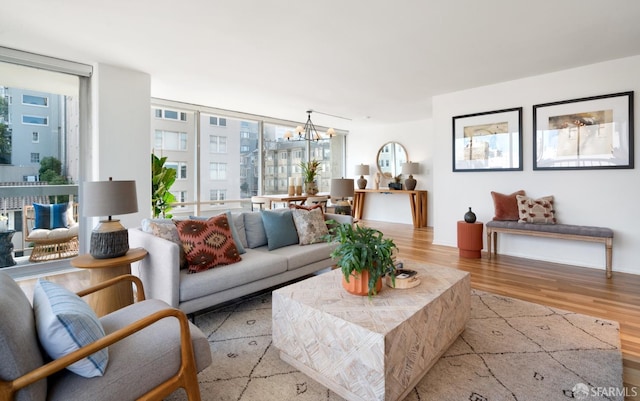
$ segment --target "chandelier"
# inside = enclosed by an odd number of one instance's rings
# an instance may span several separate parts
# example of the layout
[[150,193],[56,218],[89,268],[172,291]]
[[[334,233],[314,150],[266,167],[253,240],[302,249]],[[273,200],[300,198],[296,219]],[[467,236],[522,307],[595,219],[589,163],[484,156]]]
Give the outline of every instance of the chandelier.
[[[307,110],[308,117],[306,122],[304,126],[297,126],[295,130],[296,134],[295,135],[290,131],[286,131],[283,137],[288,141],[293,140],[299,141],[303,140],[310,141],[318,141],[324,138],[318,133],[316,128],[311,119],[311,113],[315,110]],[[329,128],[326,133],[330,139],[335,135],[335,131],[333,128]]]

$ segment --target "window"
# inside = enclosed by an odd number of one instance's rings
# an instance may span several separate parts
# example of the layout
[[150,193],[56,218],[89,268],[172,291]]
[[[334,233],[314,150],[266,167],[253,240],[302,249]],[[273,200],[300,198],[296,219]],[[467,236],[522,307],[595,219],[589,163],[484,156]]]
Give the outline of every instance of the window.
[[187,112],[180,112],[175,110],[163,109],[154,109],[154,114],[156,118],[161,118],[170,120],[183,121],[187,121]]
[[180,150],[182,151],[187,150],[187,133],[182,132],[155,130],[155,137],[154,148],[158,149],[171,150]]
[[22,103],[26,105],[30,105],[46,107],[48,106],[48,98],[43,96],[39,96],[23,94],[22,99]]
[[210,153],[226,153],[227,151],[227,138],[226,136],[222,136],[210,135]]
[[22,122],[23,124],[34,125],[40,125],[47,126],[48,124],[48,117],[40,116],[22,115]]
[[180,180],[184,180],[187,179],[187,163],[183,162],[172,162],[168,161],[164,163],[166,167],[169,168],[176,170],[176,179]]
[[215,126],[227,127],[227,119],[225,118],[214,116],[210,116],[209,119],[209,124]]
[[210,195],[209,200],[214,201],[225,200],[226,198],[226,190],[222,189],[211,189],[210,191]]
[[215,162],[211,162],[209,172],[210,170],[209,179],[212,180],[226,180],[227,177],[226,170],[227,165],[224,163]]
[[34,143],[38,143],[39,141],[39,133],[37,132],[32,132],[32,142]]
[[[187,202],[187,191],[170,191],[175,197],[176,198],[176,202],[180,203],[184,203]],[[180,206],[175,206],[175,208],[179,209],[186,208],[186,206],[184,205],[178,205]]]
[[31,153],[30,156],[31,163],[39,163],[40,161],[40,153]]

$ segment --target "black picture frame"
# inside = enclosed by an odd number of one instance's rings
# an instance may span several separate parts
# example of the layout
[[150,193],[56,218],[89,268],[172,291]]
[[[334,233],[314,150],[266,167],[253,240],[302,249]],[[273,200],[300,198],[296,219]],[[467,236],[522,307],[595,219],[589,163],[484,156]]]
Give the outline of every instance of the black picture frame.
[[634,169],[633,91],[625,92],[567,100],[535,105],[533,107],[533,170],[615,169]]
[[453,172],[506,171],[523,171],[522,148],[522,107],[513,108],[463,115],[452,117],[453,141]]

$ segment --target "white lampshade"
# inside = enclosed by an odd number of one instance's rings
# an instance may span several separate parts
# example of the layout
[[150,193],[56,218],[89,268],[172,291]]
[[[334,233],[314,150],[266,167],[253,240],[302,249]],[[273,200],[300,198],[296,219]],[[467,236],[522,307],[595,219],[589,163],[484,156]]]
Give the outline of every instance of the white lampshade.
[[133,213],[138,212],[138,206],[135,181],[110,181],[84,182],[81,201],[83,205],[83,214],[86,216],[109,216]]
[[369,165],[359,164],[360,165],[356,165],[354,171],[356,176],[357,175],[369,175],[370,173],[370,167]]
[[409,175],[413,174],[417,174],[419,171],[419,163],[412,162],[409,162],[402,164],[402,174],[409,174]]
[[112,219],[111,216],[138,212],[136,188],[135,181],[113,181],[110,177],[109,181],[85,182],[82,186],[82,194],[80,201],[83,206],[83,215],[88,216],[108,216],[108,220],[101,220],[91,233],[90,254],[97,259],[104,259],[113,258],[125,255],[129,249],[128,232],[117,219]]
[[330,196],[333,198],[348,198],[354,196],[354,179],[346,179],[342,178],[340,179],[332,179],[331,181]]

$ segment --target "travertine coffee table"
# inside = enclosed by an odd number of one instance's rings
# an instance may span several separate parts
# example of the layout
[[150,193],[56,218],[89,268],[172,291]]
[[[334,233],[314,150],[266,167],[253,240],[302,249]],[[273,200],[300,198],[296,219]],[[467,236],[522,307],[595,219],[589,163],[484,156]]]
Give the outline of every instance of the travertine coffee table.
[[470,279],[468,273],[445,267],[431,267],[405,262],[405,268],[417,270],[422,283],[411,289],[394,289],[386,287],[374,298],[350,295],[341,287],[341,270],[335,270],[273,291],[272,331],[274,346],[280,350],[280,358],[346,399],[354,401],[389,400],[402,400],[463,331],[470,314]]

